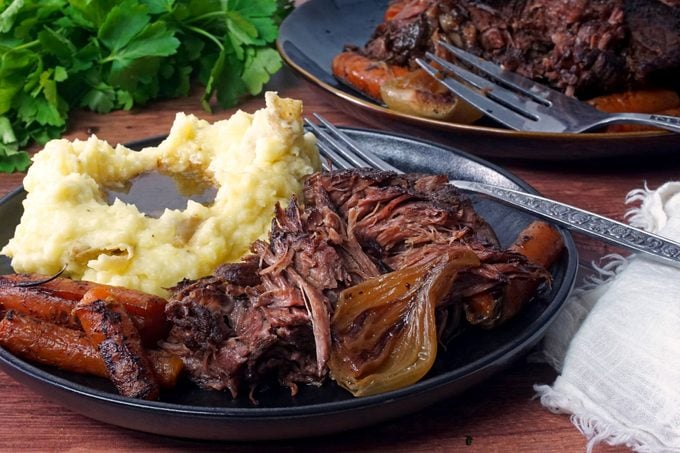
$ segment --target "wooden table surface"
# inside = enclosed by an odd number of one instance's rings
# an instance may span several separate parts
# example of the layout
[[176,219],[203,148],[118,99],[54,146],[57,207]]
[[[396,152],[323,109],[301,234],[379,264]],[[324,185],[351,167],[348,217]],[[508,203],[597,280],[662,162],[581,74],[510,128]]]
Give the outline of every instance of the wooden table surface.
[[[0,450],[74,450],[81,451],[104,450],[184,450],[188,449],[241,451],[284,450],[366,451],[375,450],[416,451],[583,451],[586,441],[565,415],[556,415],[545,410],[534,397],[533,384],[552,383],[557,374],[547,366],[522,362],[462,395],[415,414],[381,425],[334,436],[267,443],[219,443],[197,442],[152,435],[111,426],[86,418],[33,393],[0,371],[0,384],[4,396],[0,400]],[[622,221],[626,210],[623,199],[629,190],[647,185],[654,188],[680,174],[680,159],[649,159],[642,155],[635,162],[613,160],[603,164],[494,161],[524,179],[545,195]],[[189,98],[159,102],[142,109],[101,115],[84,112],[72,113],[67,139],[84,138],[92,133],[113,143],[123,143],[168,132],[176,111],[185,111],[211,121],[228,117],[233,111],[219,110],[209,114],[200,109],[198,93]],[[338,124],[362,126],[357,120],[338,112],[287,70],[282,70],[269,86],[284,96],[302,99],[308,112],[319,112]],[[587,262],[614,250],[601,243],[576,236],[583,263]],[[22,174],[4,175],[0,176],[0,196],[21,184]],[[242,104],[241,109],[251,112],[263,105],[262,96]],[[622,447],[597,446],[596,452],[628,451]]]

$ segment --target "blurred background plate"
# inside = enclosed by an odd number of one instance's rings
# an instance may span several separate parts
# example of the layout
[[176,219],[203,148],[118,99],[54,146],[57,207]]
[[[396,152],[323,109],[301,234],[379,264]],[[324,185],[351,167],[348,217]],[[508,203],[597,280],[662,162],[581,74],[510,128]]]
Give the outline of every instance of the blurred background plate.
[[[562,257],[552,268],[553,280],[516,318],[494,330],[469,329],[449,343],[446,350],[440,350],[433,369],[419,382],[403,389],[369,397],[357,398],[330,382],[320,387],[301,386],[299,394],[293,398],[287,389],[269,388],[255,394],[259,405],[253,405],[246,394],[233,400],[228,392],[204,391],[186,381],[170,391],[164,391],[157,403],[120,397],[107,380],[28,364],[0,347],[0,368],[15,379],[40,394],[72,410],[97,420],[131,429],[170,436],[210,440],[268,440],[322,435],[367,426],[414,412],[467,390],[521,358],[540,340],[561,309],[574,284],[578,262],[577,252],[570,233],[562,232],[567,247]],[[451,178],[468,179],[534,192],[528,184],[501,168],[462,152],[402,136],[365,130],[344,129],[360,145],[376,153],[404,171],[447,173]],[[534,217],[483,197],[471,197],[478,212],[490,222],[503,246],[508,246]],[[0,244],[4,245],[11,238],[23,212],[21,203],[26,194],[20,187],[0,201]],[[137,192],[134,187],[126,201],[145,206],[148,196],[156,197],[171,190]],[[8,258],[0,255],[0,274],[12,273]],[[158,144],[160,138],[129,144],[135,149]],[[165,205],[174,205],[174,199],[159,200]]]
[[663,155],[678,151],[680,147],[680,135],[661,131],[610,133],[588,133],[580,134],[519,132],[493,126],[487,119],[471,125],[457,124],[412,116],[388,109],[337,81],[331,73],[331,60],[348,44],[363,46],[382,19],[389,0],[308,0],[292,12],[281,25],[277,46],[286,63],[337,108],[376,128],[401,131],[418,137],[453,145],[468,152],[487,157],[532,160],[571,160]]

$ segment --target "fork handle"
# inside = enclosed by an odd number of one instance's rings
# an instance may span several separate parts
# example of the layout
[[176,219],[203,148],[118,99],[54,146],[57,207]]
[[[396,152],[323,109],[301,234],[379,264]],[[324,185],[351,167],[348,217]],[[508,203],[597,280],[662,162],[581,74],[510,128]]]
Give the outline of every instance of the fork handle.
[[624,113],[616,113],[601,121],[598,125],[629,123],[653,126],[676,132],[680,132],[680,117],[654,114]]
[[643,254],[662,263],[680,267],[680,244],[662,237],[630,226],[614,220],[562,203],[539,196],[511,189],[480,183],[468,181],[449,181],[458,188],[488,195],[502,202],[509,204],[566,227]]

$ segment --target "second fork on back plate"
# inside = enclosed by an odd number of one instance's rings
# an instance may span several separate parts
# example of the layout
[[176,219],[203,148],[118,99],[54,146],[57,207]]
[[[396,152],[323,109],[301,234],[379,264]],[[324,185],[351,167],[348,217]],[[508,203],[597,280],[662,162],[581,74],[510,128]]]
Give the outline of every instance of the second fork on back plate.
[[[461,64],[454,63],[428,52],[427,60],[420,58],[416,60],[423,69],[438,80],[459,97],[481,110],[489,117],[514,130],[536,132],[579,133],[611,124],[632,123],[653,126],[680,133],[680,117],[651,114],[627,113],[612,114],[599,111],[588,104],[549,88],[466,52],[441,40],[439,44],[455,56]],[[476,73],[464,68],[462,63],[474,69]]]
[[[680,243],[675,242],[582,209],[522,191],[473,181],[451,180],[449,183],[462,190],[483,194],[565,227],[632,250],[662,263],[680,267]],[[305,123],[314,132],[322,156],[329,160],[324,165],[325,170],[334,169],[372,168],[400,173],[404,173],[369,150],[363,148],[356,143],[344,132],[319,115],[313,114],[319,125],[306,118]]]

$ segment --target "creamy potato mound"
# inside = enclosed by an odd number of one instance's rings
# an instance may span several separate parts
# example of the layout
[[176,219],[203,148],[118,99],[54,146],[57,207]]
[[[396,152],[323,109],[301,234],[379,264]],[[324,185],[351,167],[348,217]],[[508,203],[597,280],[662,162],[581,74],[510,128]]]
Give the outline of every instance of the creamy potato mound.
[[[252,114],[239,111],[228,119],[211,124],[192,115],[178,114],[167,138],[157,147],[150,147],[137,152],[120,145],[113,147],[93,136],[84,141],[53,140],[34,156],[32,164],[23,182],[28,195],[23,203],[24,212],[14,236],[0,252],[10,257],[15,272],[54,274],[66,265],[66,274],[74,278],[128,287],[164,296],[167,288],[184,278],[194,279],[210,274],[221,263],[237,260],[247,252],[250,244],[268,233],[276,202],[286,204],[292,194],[300,194],[305,176],[321,168],[314,135],[304,132],[302,124],[302,102],[281,98],[270,92],[265,95],[267,107]],[[166,209],[158,219],[147,216],[135,206],[116,199],[111,205],[106,202],[107,190],[118,189],[135,177],[151,170],[169,174],[196,175],[218,189],[213,204],[208,206],[189,200],[185,211]]]

